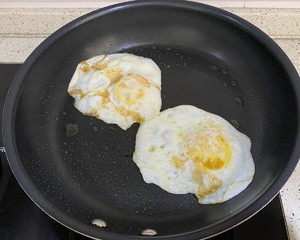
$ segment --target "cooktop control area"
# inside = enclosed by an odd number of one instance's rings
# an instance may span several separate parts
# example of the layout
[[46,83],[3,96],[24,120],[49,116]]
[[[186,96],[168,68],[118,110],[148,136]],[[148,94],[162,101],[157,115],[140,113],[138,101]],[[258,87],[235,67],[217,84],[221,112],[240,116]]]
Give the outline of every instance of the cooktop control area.
[[[0,167],[0,240],[80,240],[89,239],[70,230],[57,222],[47,215],[35,205],[23,191],[15,179],[10,169],[5,157],[5,153],[0,151],[1,162]],[[232,229],[226,232],[209,239],[212,240],[288,240],[287,232],[284,218],[282,210],[281,201],[279,196],[278,196],[258,213],[248,220]],[[20,65],[18,64],[0,64],[0,115],[2,113],[5,97],[10,84]],[[3,146],[2,136],[0,130],[0,147]],[[0,121],[2,126],[2,115]]]

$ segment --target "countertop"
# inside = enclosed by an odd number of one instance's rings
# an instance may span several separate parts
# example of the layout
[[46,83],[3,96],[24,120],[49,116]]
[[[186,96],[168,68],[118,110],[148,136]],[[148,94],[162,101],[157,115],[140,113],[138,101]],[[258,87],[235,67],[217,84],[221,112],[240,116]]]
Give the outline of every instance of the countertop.
[[[20,63],[24,61],[35,48],[39,44],[52,33],[63,25],[80,16],[96,9],[93,8],[12,8],[2,8],[0,3],[0,63]],[[300,74],[300,8],[278,8],[274,9],[262,8],[248,8],[242,7],[240,8],[226,8],[224,9],[244,18],[254,24],[265,32],[284,50],[291,60]],[[289,235],[291,240],[300,239],[300,163],[299,163],[288,181],[280,192],[283,204]],[[114,3],[114,1],[108,1],[103,6]]]

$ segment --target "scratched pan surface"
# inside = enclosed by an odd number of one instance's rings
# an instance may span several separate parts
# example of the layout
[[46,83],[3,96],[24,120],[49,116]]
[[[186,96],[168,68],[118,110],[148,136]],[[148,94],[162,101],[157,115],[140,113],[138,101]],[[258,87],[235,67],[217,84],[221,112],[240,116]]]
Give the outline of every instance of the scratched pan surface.
[[[248,218],[268,203],[278,192],[290,175],[299,158],[299,150],[295,147],[299,142],[299,77],[291,63],[279,47],[262,32],[247,22],[222,10],[191,2],[158,1],[127,3],[97,11],[80,18],[60,29],[39,46],[23,65],[13,82],[6,101],[3,122],[4,141],[10,165],[19,183],[36,204],[52,217],[66,226],[87,236],[105,239],[132,239],[147,238],[140,235],[142,229],[155,229],[158,235],[150,238],[196,239],[209,237],[232,227]],[[138,124],[125,131],[91,117],[84,116],[73,107],[73,100],[67,93],[66,89],[77,64],[81,61],[96,55],[117,52],[127,52],[151,58],[158,64],[162,72],[162,110],[182,104],[191,104],[223,117],[252,139],[252,152],[256,166],[256,174],[250,186],[238,196],[224,203],[215,205],[199,205],[192,194],[172,195],[151,184],[146,184],[132,160]],[[103,219],[107,224],[107,228],[98,228],[90,223],[95,218]]]

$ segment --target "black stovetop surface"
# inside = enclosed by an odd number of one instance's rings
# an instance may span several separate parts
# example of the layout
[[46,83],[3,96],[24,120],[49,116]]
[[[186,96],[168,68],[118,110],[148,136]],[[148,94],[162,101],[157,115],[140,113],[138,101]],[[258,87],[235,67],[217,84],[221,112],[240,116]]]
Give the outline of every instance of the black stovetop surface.
[[[0,176],[0,240],[80,240],[89,239],[72,231],[61,225],[48,216],[33,203],[20,187],[12,174],[5,157],[4,153],[1,153]],[[278,196],[258,213],[248,220],[232,229],[222,234],[209,239],[211,240],[288,240],[285,222],[283,215],[280,197]],[[16,72],[20,66],[19,64],[0,64],[0,109],[1,113],[8,88]],[[1,131],[0,132],[0,147],[3,146]],[[0,114],[0,126],[2,123],[2,117]]]

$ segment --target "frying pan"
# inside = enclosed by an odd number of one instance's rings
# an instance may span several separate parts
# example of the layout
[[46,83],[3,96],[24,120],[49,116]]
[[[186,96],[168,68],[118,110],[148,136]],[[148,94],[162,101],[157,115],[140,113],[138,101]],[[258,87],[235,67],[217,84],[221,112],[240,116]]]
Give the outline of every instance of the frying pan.
[[[7,96],[3,117],[3,134],[6,153],[10,166],[22,188],[39,207],[63,225],[92,238],[111,239],[196,239],[210,237],[235,226],[250,217],[262,208],[277,194],[292,172],[299,158],[299,113],[300,91],[298,74],[286,55],[267,35],[246,21],[228,12],[201,4],[179,1],[138,1],[116,5],[90,13],[64,26],[44,41],[24,63],[13,81]],[[255,162],[256,172],[253,181],[245,191],[225,203],[212,205],[200,205],[192,194],[177,195],[169,194],[153,184],[146,184],[132,158],[138,124],[125,131],[96,119],[83,115],[74,108],[73,101],[66,90],[76,66],[79,62],[96,55],[127,52],[153,59],[162,70],[162,110],[182,104],[190,104],[224,117],[252,140],[252,154]]]

